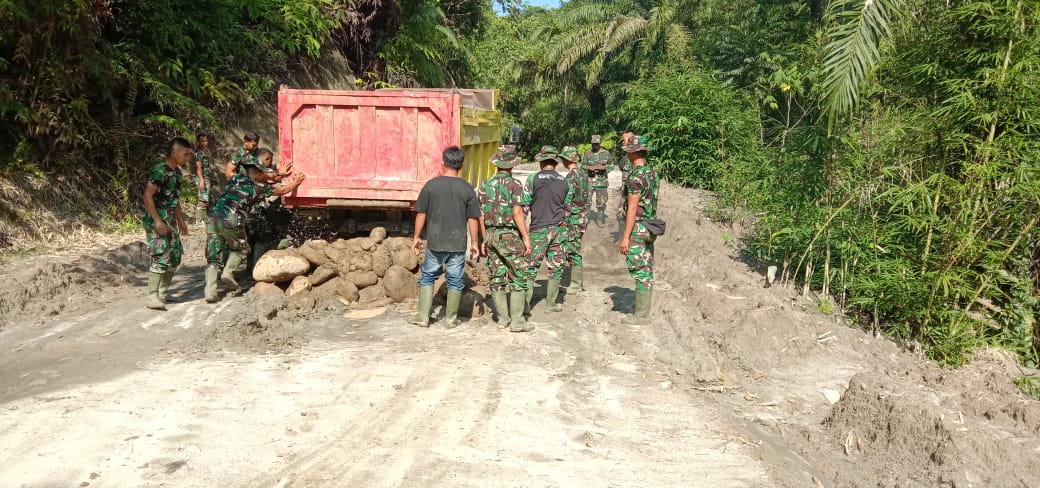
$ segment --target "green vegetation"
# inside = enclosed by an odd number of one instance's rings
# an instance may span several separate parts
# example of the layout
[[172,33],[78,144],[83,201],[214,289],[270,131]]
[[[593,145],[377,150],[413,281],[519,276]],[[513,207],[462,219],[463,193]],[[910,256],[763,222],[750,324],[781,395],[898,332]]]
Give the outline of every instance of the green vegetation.
[[[781,267],[781,282],[811,288],[869,326],[896,338],[923,342],[932,358],[953,366],[969,359],[973,349],[986,344],[1012,349],[1031,367],[1040,363],[1040,307],[1034,270],[1040,266],[1038,247],[1040,126],[1040,6],[1026,0],[619,0],[570,0],[558,9],[533,8],[515,0],[141,0],[0,0],[0,18],[7,28],[0,36],[0,171],[48,171],[80,167],[123,189],[137,180],[141,164],[165,136],[214,128],[249,105],[272,100],[278,85],[313,67],[332,52],[344,56],[361,86],[471,86],[501,88],[505,122],[522,128],[521,151],[529,158],[543,143],[576,145],[601,132],[612,145],[623,127],[648,136],[654,149],[650,162],[673,182],[715,190],[720,198],[719,215],[739,215],[755,224],[744,250],[760,262]],[[133,203],[124,190],[111,196],[124,209]]]

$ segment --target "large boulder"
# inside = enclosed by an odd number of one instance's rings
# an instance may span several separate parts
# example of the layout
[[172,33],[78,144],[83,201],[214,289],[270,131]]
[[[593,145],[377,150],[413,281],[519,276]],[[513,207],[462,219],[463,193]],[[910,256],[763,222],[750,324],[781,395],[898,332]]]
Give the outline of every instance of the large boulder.
[[258,282],[250,289],[250,293],[257,295],[280,295],[284,293],[282,289],[276,285],[272,283],[262,282]]
[[415,271],[419,265],[419,258],[409,247],[392,250],[392,256],[393,264],[400,266],[410,271]]
[[388,269],[383,278],[382,284],[385,290],[386,295],[398,303],[417,297],[418,290],[417,279],[409,270],[401,266],[395,264]]
[[369,238],[375,243],[378,244],[384,241],[387,237],[387,230],[383,227],[376,227],[371,230]]
[[375,285],[379,280],[378,276],[373,271],[353,271],[345,275],[346,279],[354,284],[359,290],[369,286]]
[[322,240],[309,240],[302,245],[298,250],[299,254],[310,262],[315,266],[321,266],[329,262],[329,258],[325,250],[329,247],[327,242]]
[[266,253],[259,258],[253,270],[253,279],[258,282],[276,283],[291,280],[296,277],[307,274],[310,270],[311,262],[291,250],[274,250]]
[[327,263],[335,265],[338,269],[349,271],[349,268],[352,254],[349,248],[332,245],[329,245],[324,251],[327,257]]
[[360,252],[353,255],[350,262],[349,271],[372,271],[373,267],[373,258],[372,254],[365,252]]
[[383,246],[376,246],[372,252],[372,270],[378,277],[383,277],[386,272],[393,264],[393,260],[389,250]]
[[387,296],[383,287],[381,284],[378,283],[360,290],[358,301],[360,303],[366,303],[386,298]]
[[310,277],[310,281],[314,286],[320,285],[333,278],[338,276],[339,272],[332,264],[325,264],[314,270]]
[[359,292],[356,286],[351,282],[341,277],[331,279],[323,284],[313,288],[311,292],[319,301],[323,301],[333,297],[338,297],[342,298],[348,302],[356,302],[359,296]]
[[408,237],[389,237],[384,241],[383,245],[387,246],[391,251],[393,253],[401,249],[411,249],[413,239]]
[[309,279],[305,276],[297,276],[292,281],[288,288],[286,289],[285,294],[290,297],[306,291],[310,291],[313,285]]

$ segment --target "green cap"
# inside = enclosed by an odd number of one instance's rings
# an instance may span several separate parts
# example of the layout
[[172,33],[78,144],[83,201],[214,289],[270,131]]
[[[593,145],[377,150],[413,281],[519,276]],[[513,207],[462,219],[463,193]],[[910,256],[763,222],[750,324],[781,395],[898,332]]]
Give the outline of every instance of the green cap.
[[580,158],[577,148],[573,146],[566,146],[559,152],[559,157],[569,162],[579,162]]
[[547,145],[542,147],[538,154],[536,155],[535,160],[541,163],[550,160],[556,163],[560,163],[559,155],[555,147]]
[[629,140],[629,143],[623,146],[623,150],[627,153],[640,152],[648,152],[652,149],[648,145],[646,136],[633,135]]
[[501,169],[510,169],[520,162],[517,153],[515,146],[511,145],[503,145],[498,148],[495,154],[491,159],[492,164]]

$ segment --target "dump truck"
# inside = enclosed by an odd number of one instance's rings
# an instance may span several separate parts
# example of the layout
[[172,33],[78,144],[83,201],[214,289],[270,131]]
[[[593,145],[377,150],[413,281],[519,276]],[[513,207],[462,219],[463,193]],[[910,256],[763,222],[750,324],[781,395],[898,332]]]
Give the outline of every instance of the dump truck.
[[284,197],[285,205],[296,209],[300,220],[320,223],[337,235],[358,234],[380,225],[392,232],[410,234],[412,226],[412,212],[419,193],[426,181],[443,173],[442,150],[453,145],[461,147],[467,156],[460,175],[475,186],[495,172],[489,160],[501,142],[501,116],[497,106],[498,91],[477,89],[426,89],[350,91],[281,89],[278,96],[278,122],[280,161],[293,160],[294,170],[306,173],[307,178],[297,191]]

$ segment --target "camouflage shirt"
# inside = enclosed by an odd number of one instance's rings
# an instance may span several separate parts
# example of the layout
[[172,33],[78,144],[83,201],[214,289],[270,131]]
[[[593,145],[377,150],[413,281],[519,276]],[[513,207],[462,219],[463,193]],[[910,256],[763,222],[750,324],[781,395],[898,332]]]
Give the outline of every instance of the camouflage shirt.
[[568,185],[568,192],[565,198],[565,204],[568,208],[570,217],[576,217],[584,215],[587,211],[587,206],[589,198],[590,184],[588,177],[582,169],[576,167],[567,174],[566,178]]
[[236,174],[229,183],[223,194],[212,205],[209,216],[228,220],[234,216],[243,220],[249,212],[266,197],[271,196],[274,191],[273,187],[259,183],[247,176],[240,174]]
[[190,167],[192,176],[197,178],[197,167],[201,164],[203,172],[203,176],[207,182],[212,182],[214,179],[213,171],[208,153],[204,151],[199,150],[192,153],[192,159]]
[[157,209],[165,209],[179,206],[180,190],[182,183],[182,175],[181,171],[168,165],[165,160],[161,160],[153,165],[148,176],[148,182],[154,184],[158,189],[152,198]]
[[659,183],[659,178],[655,171],[648,165],[644,164],[645,165],[633,167],[626,182],[625,195],[639,195],[639,201],[636,216],[637,220],[657,219],[657,211]]
[[489,227],[515,227],[516,223],[513,216],[513,207],[522,204],[523,190],[519,182],[514,179],[510,174],[500,172],[485,180],[479,187],[477,191],[478,204],[483,215],[484,224]]
[[615,160],[613,155],[607,150],[601,148],[599,152],[587,151],[582,158],[582,165],[587,171],[593,187],[605,187],[607,184],[607,174],[613,169]]
[[259,165],[259,163],[256,158],[256,150],[248,152],[241,146],[231,157],[231,161],[236,165],[236,174],[245,176],[247,175],[246,170],[241,163],[247,160],[251,160],[255,162]]

